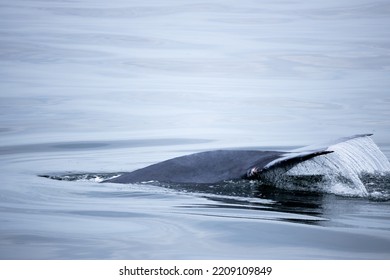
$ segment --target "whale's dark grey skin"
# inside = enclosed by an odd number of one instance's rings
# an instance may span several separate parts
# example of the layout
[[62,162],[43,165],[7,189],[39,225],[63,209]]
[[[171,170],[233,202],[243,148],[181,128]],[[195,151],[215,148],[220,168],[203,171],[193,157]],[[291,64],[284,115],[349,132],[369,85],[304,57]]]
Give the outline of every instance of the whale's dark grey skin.
[[230,180],[249,179],[254,179],[259,178],[261,174],[269,170],[279,167],[284,167],[288,169],[299,163],[317,156],[332,153],[328,148],[332,145],[360,137],[371,136],[371,134],[363,134],[344,138],[314,146],[310,146],[288,152],[272,151],[242,150],[219,150],[196,153],[167,160],[132,172],[124,173],[118,177],[103,181],[113,183],[137,183],[151,181],[156,181],[164,183],[195,183],[199,184],[206,183],[216,183]]

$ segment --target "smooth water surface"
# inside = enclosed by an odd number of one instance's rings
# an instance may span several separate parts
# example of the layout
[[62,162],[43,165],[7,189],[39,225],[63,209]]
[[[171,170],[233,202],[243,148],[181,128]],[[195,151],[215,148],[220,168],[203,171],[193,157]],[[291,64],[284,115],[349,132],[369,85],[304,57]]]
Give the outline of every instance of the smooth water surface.
[[[312,191],[264,188],[255,182],[240,182],[211,186],[181,186],[142,184],[127,185],[100,183],[101,175],[112,176],[170,158],[200,151],[224,148],[287,150],[333,138],[361,133],[374,133],[373,139],[389,159],[390,155],[390,28],[390,4],[385,1],[350,0],[332,1],[177,1],[130,1],[0,0],[0,259],[390,259],[390,202],[387,196],[389,185],[386,176],[379,193],[375,188],[376,181],[367,175],[365,183],[371,196],[353,196],[332,191]],[[70,175],[69,180],[52,180],[38,175]]]

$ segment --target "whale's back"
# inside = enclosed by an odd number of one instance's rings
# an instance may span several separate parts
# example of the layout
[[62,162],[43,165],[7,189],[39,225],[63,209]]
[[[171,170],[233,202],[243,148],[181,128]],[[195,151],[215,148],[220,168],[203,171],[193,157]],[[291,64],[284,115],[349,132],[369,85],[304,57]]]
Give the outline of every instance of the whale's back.
[[328,148],[338,143],[346,142],[356,138],[366,138],[372,134],[363,134],[339,139],[305,147],[288,152],[272,151],[240,150],[221,150],[202,152],[171,159],[130,172],[124,173],[118,177],[104,181],[106,182],[119,183],[133,183],[153,181],[168,183],[215,183],[229,180],[248,179],[257,179],[265,172],[276,168],[281,167],[287,170],[297,164],[308,160],[312,158],[334,152]]
[[171,183],[214,183],[229,180],[239,179],[245,177],[248,171],[255,166],[265,166],[269,163],[281,157],[284,153],[276,151],[263,151],[227,150],[218,150],[192,154],[175,158],[155,164],[149,166],[129,173],[125,173],[118,177],[105,182],[120,183],[132,183],[150,181],[155,181]]

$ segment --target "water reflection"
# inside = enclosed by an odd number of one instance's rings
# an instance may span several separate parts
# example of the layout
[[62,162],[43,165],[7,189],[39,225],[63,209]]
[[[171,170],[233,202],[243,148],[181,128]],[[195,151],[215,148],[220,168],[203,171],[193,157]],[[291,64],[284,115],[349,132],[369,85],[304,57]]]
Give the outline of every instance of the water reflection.
[[207,203],[201,203],[177,206],[183,208],[190,210],[191,214],[198,215],[226,217],[244,219],[250,219],[269,220],[318,225],[327,220],[323,215],[323,203],[325,194],[299,191],[294,192],[285,190],[281,190],[271,186],[262,185],[257,182],[240,181],[238,182],[229,182],[212,186],[199,184],[195,185],[175,185],[164,185],[164,187],[184,193],[189,193],[195,196],[206,199]]
[[[376,197],[371,198],[343,197],[321,191],[310,191],[286,189],[281,189],[271,185],[267,185],[260,181],[239,180],[210,185],[211,184],[171,184],[155,182],[148,182],[136,184],[121,185],[119,189],[111,184],[107,185],[104,192],[92,189],[87,191],[76,193],[90,198],[107,199],[120,199],[124,198],[133,199],[145,198],[152,203],[157,199],[159,204],[172,196],[188,196],[194,198],[188,203],[173,203],[170,207],[177,210],[168,210],[181,214],[214,217],[274,221],[279,221],[291,223],[307,224],[319,226],[345,226],[344,222],[335,222],[334,217],[341,213],[348,213],[352,206],[363,209],[373,202],[380,202]],[[120,173],[82,173],[78,174],[63,174],[41,175],[46,178],[63,181],[74,181],[99,183],[107,179],[120,175]],[[385,204],[388,200],[382,200]],[[335,209],[338,209],[335,216]]]

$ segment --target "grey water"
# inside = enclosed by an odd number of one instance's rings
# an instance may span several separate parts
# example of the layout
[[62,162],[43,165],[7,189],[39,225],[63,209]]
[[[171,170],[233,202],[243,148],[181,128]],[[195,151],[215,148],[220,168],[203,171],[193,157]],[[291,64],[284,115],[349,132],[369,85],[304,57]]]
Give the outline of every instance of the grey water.
[[[204,1],[134,1],[0,0],[0,259],[390,259],[390,179],[388,174],[363,173],[356,179],[354,166],[347,164],[343,172],[352,175],[348,182],[360,182],[351,189],[342,184],[314,186],[316,182],[311,180],[302,188],[292,188],[284,181],[276,188],[254,181],[242,181],[211,185],[127,184],[101,183],[102,179],[181,155],[216,149],[244,149],[289,150],[335,138],[364,133],[373,133],[372,139],[386,157],[390,159],[390,2],[373,0],[307,1],[224,1],[220,0]],[[350,158],[360,159],[359,154],[376,146],[364,145],[357,151],[354,147],[337,146]],[[318,160],[300,168],[318,168]],[[335,168],[328,164],[327,175]],[[291,176],[289,183],[298,178]],[[301,176],[298,185],[306,178]]]

